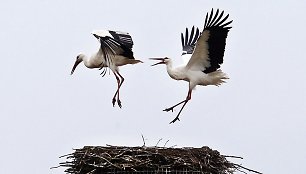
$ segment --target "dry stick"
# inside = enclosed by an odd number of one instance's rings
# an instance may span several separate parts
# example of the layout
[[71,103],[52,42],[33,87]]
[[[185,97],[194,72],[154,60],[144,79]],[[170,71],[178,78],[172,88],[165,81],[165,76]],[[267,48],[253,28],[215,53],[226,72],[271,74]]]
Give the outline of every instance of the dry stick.
[[126,148],[123,152],[115,156],[114,158],[118,158],[119,156],[119,159],[122,155],[128,151]]
[[162,139],[163,138],[160,138],[155,146],[156,147],[157,147],[159,143]]
[[107,144],[105,145],[111,147],[115,147],[117,146],[109,145],[111,144]]
[[[95,155],[89,155],[89,156],[101,158],[111,165],[117,168],[122,169],[120,167],[112,163],[108,160],[105,158],[101,156]],[[94,164],[89,164],[92,165]]]
[[226,155],[222,155],[223,157],[236,158],[243,159],[243,157],[236,156]]
[[[80,160],[78,165],[80,165],[80,162],[81,164],[88,152],[88,150],[86,150],[85,153],[81,154],[82,156]],[[80,172],[83,168],[83,165],[78,172],[79,174]],[[81,151],[83,151],[82,148]],[[84,162],[85,164],[85,161]]]
[[71,153],[69,154],[60,156],[59,158],[61,158],[73,155],[75,153]]
[[177,146],[178,145],[172,145],[174,146],[170,146],[169,148],[173,148]]
[[85,174],[92,174],[97,170],[95,169],[94,169],[89,172]]
[[145,147],[145,140],[143,135],[141,134],[143,142],[144,143],[142,147]]
[[60,167],[62,166],[58,166],[54,167],[49,168],[51,169],[55,169]]
[[248,173],[237,168],[236,170],[237,170],[242,173],[246,174]]
[[263,173],[250,169],[238,164],[233,164],[241,168],[249,171],[252,172],[259,174],[263,174]]
[[170,140],[168,140],[167,140],[164,145],[164,149],[166,145],[169,141]]

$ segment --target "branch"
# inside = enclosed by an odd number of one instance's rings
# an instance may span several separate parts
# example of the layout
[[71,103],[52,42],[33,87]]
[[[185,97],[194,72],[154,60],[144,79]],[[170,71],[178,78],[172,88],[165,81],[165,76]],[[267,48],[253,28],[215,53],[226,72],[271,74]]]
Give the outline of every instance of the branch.
[[143,142],[143,146],[141,147],[146,147],[145,142],[144,136],[141,134]]
[[168,140],[167,140],[164,145],[164,149],[166,145],[169,141],[170,140]]
[[236,166],[249,171],[252,172],[259,174],[263,174],[263,173],[250,169],[238,164],[233,164]]
[[243,159],[243,157],[236,156],[226,155],[222,155],[223,157],[236,158]]
[[155,146],[156,148],[160,142],[162,139],[163,138],[160,138]]

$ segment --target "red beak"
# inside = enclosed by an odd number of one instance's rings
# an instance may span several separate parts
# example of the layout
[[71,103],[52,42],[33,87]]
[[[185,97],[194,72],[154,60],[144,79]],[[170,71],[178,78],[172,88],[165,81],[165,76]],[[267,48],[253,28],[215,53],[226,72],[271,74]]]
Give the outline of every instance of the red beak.
[[153,60],[157,60],[161,61],[150,66],[154,66],[160,64],[165,64],[165,58],[149,58],[149,59]]

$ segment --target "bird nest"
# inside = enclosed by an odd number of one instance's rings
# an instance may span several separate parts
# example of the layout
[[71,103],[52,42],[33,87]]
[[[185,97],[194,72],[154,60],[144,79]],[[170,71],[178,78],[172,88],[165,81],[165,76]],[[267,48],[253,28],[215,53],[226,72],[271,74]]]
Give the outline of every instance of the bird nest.
[[251,171],[256,173],[260,173],[228,161],[226,157],[242,158],[240,157],[220,155],[218,151],[210,149],[209,147],[193,148],[172,148],[150,147],[135,147],[113,146],[107,146],[86,146],[80,149],[75,149],[74,153],[62,156],[67,158],[68,161],[60,163],[59,167],[68,167],[64,172],[71,174],[99,174],[106,173],[110,174],[127,173],[170,173],[175,171],[175,173],[189,173],[230,174],[236,171],[241,171],[245,173],[243,170]]

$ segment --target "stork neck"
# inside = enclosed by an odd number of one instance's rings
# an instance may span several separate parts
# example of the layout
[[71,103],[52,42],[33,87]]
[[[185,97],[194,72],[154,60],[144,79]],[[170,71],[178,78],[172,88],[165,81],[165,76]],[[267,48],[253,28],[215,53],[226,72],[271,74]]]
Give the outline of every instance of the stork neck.
[[101,66],[102,63],[103,65],[103,60],[105,59],[101,58],[101,56],[97,53],[95,54],[90,57],[84,56],[83,59],[84,65],[88,68],[100,68]]
[[173,65],[171,60],[169,60],[166,64],[167,69],[168,73],[173,70]]
[[171,60],[169,60],[166,65],[167,69],[167,71],[170,77],[174,79],[179,80],[180,79],[179,76],[179,72],[176,71],[176,68],[173,68],[173,65]]
[[83,56],[82,58],[83,62],[86,67],[90,68],[89,58],[87,56]]

